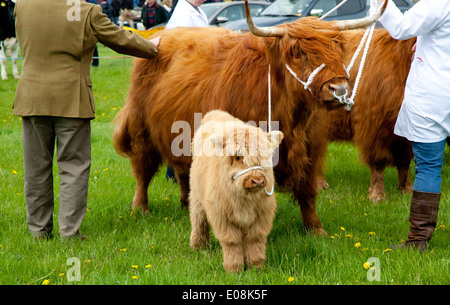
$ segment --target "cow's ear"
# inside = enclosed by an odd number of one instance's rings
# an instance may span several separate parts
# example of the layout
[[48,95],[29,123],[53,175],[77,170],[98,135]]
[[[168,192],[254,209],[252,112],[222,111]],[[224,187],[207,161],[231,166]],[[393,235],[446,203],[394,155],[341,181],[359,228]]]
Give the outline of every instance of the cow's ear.
[[284,137],[283,133],[280,131],[276,131],[276,130],[268,133],[268,139],[270,143],[273,150],[274,150],[280,145],[282,140]]

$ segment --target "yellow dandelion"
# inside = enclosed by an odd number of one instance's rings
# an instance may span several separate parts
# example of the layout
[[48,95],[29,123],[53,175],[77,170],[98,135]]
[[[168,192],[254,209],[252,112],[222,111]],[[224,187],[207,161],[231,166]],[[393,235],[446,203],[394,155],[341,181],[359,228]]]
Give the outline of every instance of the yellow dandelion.
[[125,252],[128,250],[125,248],[121,249],[118,250],[121,252]]
[[288,280],[288,282],[293,282],[295,280],[294,277],[289,277]]
[[350,234],[346,234],[346,238],[352,238],[352,235]]
[[109,170],[109,168],[105,168],[103,171],[105,172]]
[[389,248],[384,250],[385,254],[387,252],[389,252],[393,250]]
[[120,216],[118,217],[121,219],[124,217]]
[[366,270],[370,268],[370,263],[369,262],[365,262],[363,265],[364,269],[366,269]]
[[149,264],[144,267],[146,268],[151,268],[152,266],[153,265]]
[[90,263],[92,261],[89,259],[84,262],[86,263]]
[[4,246],[0,245],[0,249],[4,248],[2,247]]
[[168,197],[164,197],[163,200],[169,200],[169,198]]
[[334,236],[330,236],[331,239],[334,239],[336,237]]
[[354,246],[357,248],[361,247],[361,243],[359,242],[357,242],[357,244],[356,242]]
[[61,273],[57,275],[60,277],[64,276],[64,274],[66,273]]
[[131,267],[134,269],[138,269],[138,265],[132,265]]
[[440,229],[445,230],[445,228],[446,228],[444,224],[441,225],[437,228]]
[[117,108],[116,107],[112,107],[112,110],[116,110]]
[[12,171],[13,174],[18,175],[18,172],[15,170]]
[[164,219],[166,222],[168,218],[166,217]]
[[369,232],[369,234],[370,236],[374,236],[375,234],[375,232]]
[[102,113],[102,116],[105,116],[105,113]]
[[367,251],[369,249],[367,248],[362,248],[361,251]]
[[341,226],[340,229],[343,231],[347,230],[345,228]]
[[138,276],[134,275],[131,277],[136,280],[137,278],[138,280]]
[[43,281],[42,284],[43,285],[48,285],[50,281],[51,280],[47,279]]
[[366,213],[364,213],[364,216],[368,216],[368,214]]
[[333,203],[332,199],[329,200],[330,204],[334,204]]

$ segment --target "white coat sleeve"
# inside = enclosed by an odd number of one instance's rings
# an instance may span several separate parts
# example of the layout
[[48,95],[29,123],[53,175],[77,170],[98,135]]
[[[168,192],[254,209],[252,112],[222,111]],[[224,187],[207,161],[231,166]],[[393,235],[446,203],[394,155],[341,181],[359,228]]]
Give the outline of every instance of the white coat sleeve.
[[379,20],[381,24],[385,27],[394,39],[405,40],[428,33],[440,27],[444,22],[447,17],[443,13],[448,11],[449,1],[447,0],[421,0],[410,9],[403,14],[396,6],[393,0],[389,0],[386,10]]

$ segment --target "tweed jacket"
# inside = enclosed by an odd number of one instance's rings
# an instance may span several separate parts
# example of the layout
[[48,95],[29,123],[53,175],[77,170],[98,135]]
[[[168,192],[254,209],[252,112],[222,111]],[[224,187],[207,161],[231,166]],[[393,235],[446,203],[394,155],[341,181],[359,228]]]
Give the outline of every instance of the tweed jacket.
[[92,4],[79,0],[68,1],[28,0],[18,0],[15,7],[17,37],[22,51],[22,55],[24,59],[22,73],[17,87],[13,110],[13,115],[24,116],[53,116],[73,118],[95,118],[95,107],[90,74],[90,66],[95,45],[98,41],[119,53],[126,54],[138,57],[149,58],[156,56],[157,52],[155,45],[148,40],[141,37],[136,34],[118,27],[101,11],[101,6]]

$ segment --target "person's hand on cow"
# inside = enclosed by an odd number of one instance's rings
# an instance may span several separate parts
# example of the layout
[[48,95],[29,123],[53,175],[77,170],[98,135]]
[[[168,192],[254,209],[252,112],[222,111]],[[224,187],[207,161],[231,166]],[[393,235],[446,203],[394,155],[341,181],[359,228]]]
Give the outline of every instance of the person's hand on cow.
[[152,39],[149,40],[155,45],[156,49],[159,45],[161,37],[159,36],[156,37]]

